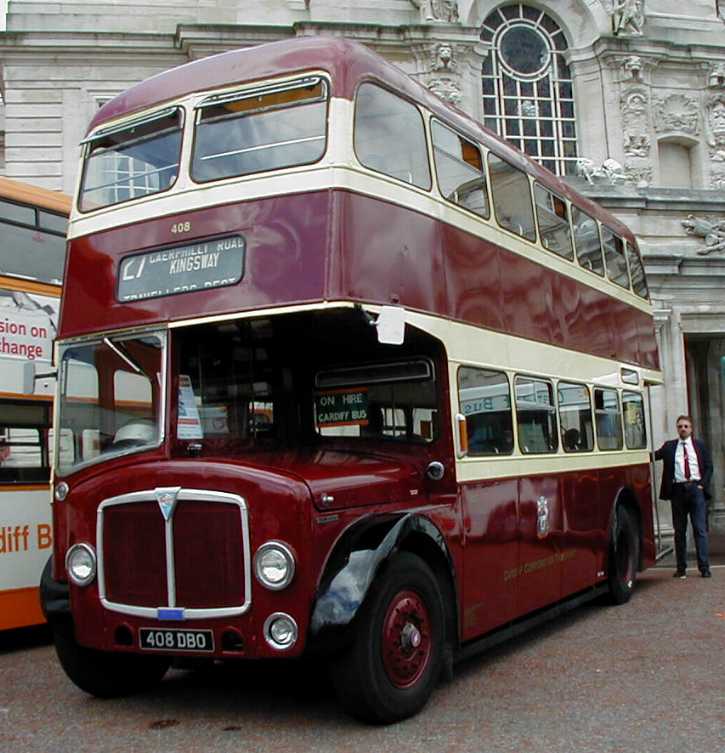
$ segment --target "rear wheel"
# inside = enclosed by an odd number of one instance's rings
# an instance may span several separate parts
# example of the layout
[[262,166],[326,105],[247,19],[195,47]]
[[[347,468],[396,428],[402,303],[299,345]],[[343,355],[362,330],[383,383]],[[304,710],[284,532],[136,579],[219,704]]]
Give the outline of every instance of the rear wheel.
[[53,621],[52,625],[55,648],[62,667],[72,682],[82,690],[96,697],[105,698],[125,696],[151,688],[159,683],[170,666],[170,660],[163,657],[104,652],[80,646],[75,639],[72,622],[68,620]]
[[630,599],[635,583],[639,562],[639,533],[638,526],[632,512],[621,504],[615,508],[615,518],[613,522],[609,551],[608,567],[609,596],[611,603],[616,605],[626,603]]
[[368,722],[386,724],[412,716],[424,706],[434,689],[441,671],[444,636],[444,607],[438,583],[430,568],[418,556],[402,551],[392,560],[384,573],[373,585],[366,601],[358,615],[354,641],[350,648],[334,662],[332,679],[342,704],[351,715]]

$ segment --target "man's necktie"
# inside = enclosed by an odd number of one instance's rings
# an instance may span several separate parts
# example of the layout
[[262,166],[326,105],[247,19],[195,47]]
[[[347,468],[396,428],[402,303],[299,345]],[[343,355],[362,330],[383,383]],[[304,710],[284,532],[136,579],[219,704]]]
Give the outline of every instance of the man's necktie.
[[685,479],[688,480],[691,478],[691,472],[688,453],[686,443],[682,442],[683,453],[684,463],[684,471]]

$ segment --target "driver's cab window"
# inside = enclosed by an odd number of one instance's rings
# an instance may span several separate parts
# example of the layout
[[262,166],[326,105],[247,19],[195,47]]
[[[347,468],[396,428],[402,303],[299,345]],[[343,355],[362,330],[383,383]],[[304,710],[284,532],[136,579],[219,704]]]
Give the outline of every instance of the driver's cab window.
[[392,363],[383,363],[333,369],[318,372],[315,377],[314,416],[316,433],[322,437],[342,437],[424,443],[433,441],[437,435],[438,414],[433,364],[426,359]]

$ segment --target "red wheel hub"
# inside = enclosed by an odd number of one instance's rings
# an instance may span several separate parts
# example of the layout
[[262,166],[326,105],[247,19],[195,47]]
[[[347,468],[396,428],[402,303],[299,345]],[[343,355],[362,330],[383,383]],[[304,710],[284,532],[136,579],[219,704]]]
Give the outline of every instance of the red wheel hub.
[[415,592],[406,590],[396,594],[390,602],[382,626],[382,656],[384,669],[391,683],[398,688],[408,688],[415,684],[422,676],[430,661],[432,645],[430,621],[428,611],[422,598]]

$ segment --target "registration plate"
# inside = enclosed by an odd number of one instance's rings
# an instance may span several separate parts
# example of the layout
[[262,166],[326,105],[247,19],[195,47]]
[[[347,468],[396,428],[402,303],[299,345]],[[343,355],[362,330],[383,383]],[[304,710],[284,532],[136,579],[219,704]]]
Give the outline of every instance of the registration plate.
[[150,650],[211,652],[215,649],[212,630],[160,629],[152,628],[140,628],[139,633],[140,648]]

